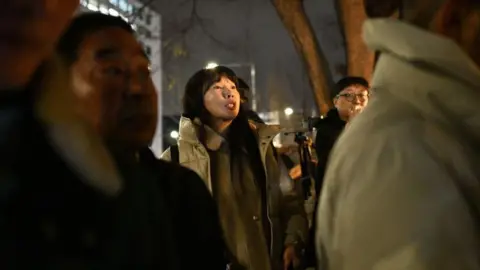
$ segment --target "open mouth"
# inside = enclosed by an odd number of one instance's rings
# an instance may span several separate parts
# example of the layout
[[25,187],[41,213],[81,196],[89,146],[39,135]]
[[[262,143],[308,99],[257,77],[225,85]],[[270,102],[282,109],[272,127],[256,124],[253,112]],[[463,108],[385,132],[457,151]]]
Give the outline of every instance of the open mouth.
[[225,107],[230,110],[234,110],[236,106],[237,105],[233,102],[229,102],[231,103],[228,103]]

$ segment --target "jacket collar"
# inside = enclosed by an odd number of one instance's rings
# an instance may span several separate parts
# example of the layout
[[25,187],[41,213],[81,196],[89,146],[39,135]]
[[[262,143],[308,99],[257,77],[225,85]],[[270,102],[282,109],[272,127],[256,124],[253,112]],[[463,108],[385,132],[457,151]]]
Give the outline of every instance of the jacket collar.
[[337,109],[335,107],[327,112],[327,116],[323,119],[325,119],[330,122],[342,127],[346,125],[346,121],[342,120]]
[[[197,135],[198,129],[202,124],[199,119],[192,120],[189,118],[182,116],[180,120],[179,129],[179,136],[178,141],[184,141],[195,144],[201,144],[199,140]],[[281,130],[280,126],[276,125],[267,125],[258,123],[251,121],[250,126],[252,130],[256,132],[260,140],[266,139],[270,139],[277,135]],[[207,138],[207,143],[206,147],[211,150],[217,150],[226,142],[224,138],[220,135],[207,126],[205,125],[206,134]]]
[[71,86],[68,73],[68,69],[57,59],[53,59],[45,65],[45,72],[40,84],[40,89],[39,94],[35,102],[35,108],[36,116],[44,127],[46,131],[47,135],[54,149],[80,177],[87,184],[108,195],[113,196],[118,194],[122,188],[122,181],[112,157],[100,138],[75,112],[76,102]]

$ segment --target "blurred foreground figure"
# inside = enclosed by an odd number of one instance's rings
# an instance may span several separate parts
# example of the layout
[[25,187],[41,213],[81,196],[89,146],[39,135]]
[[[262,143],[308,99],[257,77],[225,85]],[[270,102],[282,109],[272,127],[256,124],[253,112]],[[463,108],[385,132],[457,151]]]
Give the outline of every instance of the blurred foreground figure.
[[[115,240],[115,247],[111,246],[105,250],[98,250],[102,245],[93,246],[91,250],[100,254],[105,251],[120,264],[131,269],[192,269],[199,268],[224,270],[226,266],[224,255],[225,249],[215,204],[202,180],[193,172],[179,165],[157,160],[148,147],[153,139],[157,123],[157,96],[150,73],[150,64],[130,25],[121,18],[97,13],[84,13],[75,18],[59,42],[58,51],[70,68],[73,82],[73,90],[79,100],[77,108],[89,125],[99,133],[114,157],[126,187],[119,197],[111,200],[111,207],[116,210],[111,217],[99,219],[105,227],[113,229],[108,235]],[[92,236],[101,237],[105,232],[92,228]]]
[[92,231],[96,229],[110,231],[100,221],[111,213],[110,200],[124,188],[114,164],[102,142],[93,131],[81,122],[72,109],[74,103],[66,70],[52,54],[59,37],[70,21],[78,5],[78,0],[1,0],[0,55],[0,142],[0,269],[92,269],[91,262],[108,257],[92,251],[92,247],[102,248],[100,240]]
[[[318,216],[317,249],[321,270],[384,270],[407,269],[437,270],[480,269],[480,90],[480,0],[417,0],[401,2],[407,23],[390,19],[368,20],[364,26],[364,38],[371,49],[381,52],[372,83],[375,94],[364,111],[348,126],[334,148],[327,171]],[[392,15],[401,1],[366,0],[367,12],[372,17]]]

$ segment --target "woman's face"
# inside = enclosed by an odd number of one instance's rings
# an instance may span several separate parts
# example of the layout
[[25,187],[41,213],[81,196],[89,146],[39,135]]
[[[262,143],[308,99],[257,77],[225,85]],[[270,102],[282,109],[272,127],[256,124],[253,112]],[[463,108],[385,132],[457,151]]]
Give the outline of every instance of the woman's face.
[[238,116],[240,108],[240,94],[237,89],[236,84],[226,77],[222,77],[219,81],[211,85],[207,91],[204,96],[204,105],[210,114],[215,120],[228,121],[232,121]]
[[71,69],[74,86],[74,90],[80,101],[79,109],[81,113],[98,132],[106,139],[120,142],[127,147],[140,147],[147,146],[153,138],[157,122],[157,95],[150,75],[149,62],[142,49],[132,33],[118,27],[109,27],[94,33],[85,38],[79,48],[77,61],[73,64]]

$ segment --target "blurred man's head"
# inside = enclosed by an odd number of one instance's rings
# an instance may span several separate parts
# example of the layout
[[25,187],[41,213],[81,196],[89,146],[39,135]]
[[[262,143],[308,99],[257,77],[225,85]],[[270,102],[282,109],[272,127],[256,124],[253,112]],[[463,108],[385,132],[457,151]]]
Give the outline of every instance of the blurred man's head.
[[453,40],[463,48],[466,53],[468,53],[475,62],[480,65],[480,0],[365,0],[365,6],[368,17],[388,17],[392,15],[401,8],[403,16],[403,20],[430,31],[447,37]]
[[369,96],[369,84],[364,78],[360,77],[345,77],[337,82],[334,89],[334,104],[341,118],[345,121],[349,121],[352,117],[360,112],[367,105]]
[[0,58],[2,63],[0,66],[0,88],[7,88],[22,87],[26,85],[42,62],[53,52],[57,40],[70,21],[72,16],[78,5],[79,0],[0,0]]
[[134,31],[128,23],[119,17],[110,16],[100,13],[84,13],[74,19],[58,44],[58,52],[69,65],[71,71],[74,91],[79,98],[79,110],[81,114],[98,132],[105,139],[117,146],[134,150],[148,146],[152,140],[156,129],[157,119],[157,97],[150,71],[150,63],[140,44],[136,39]]

